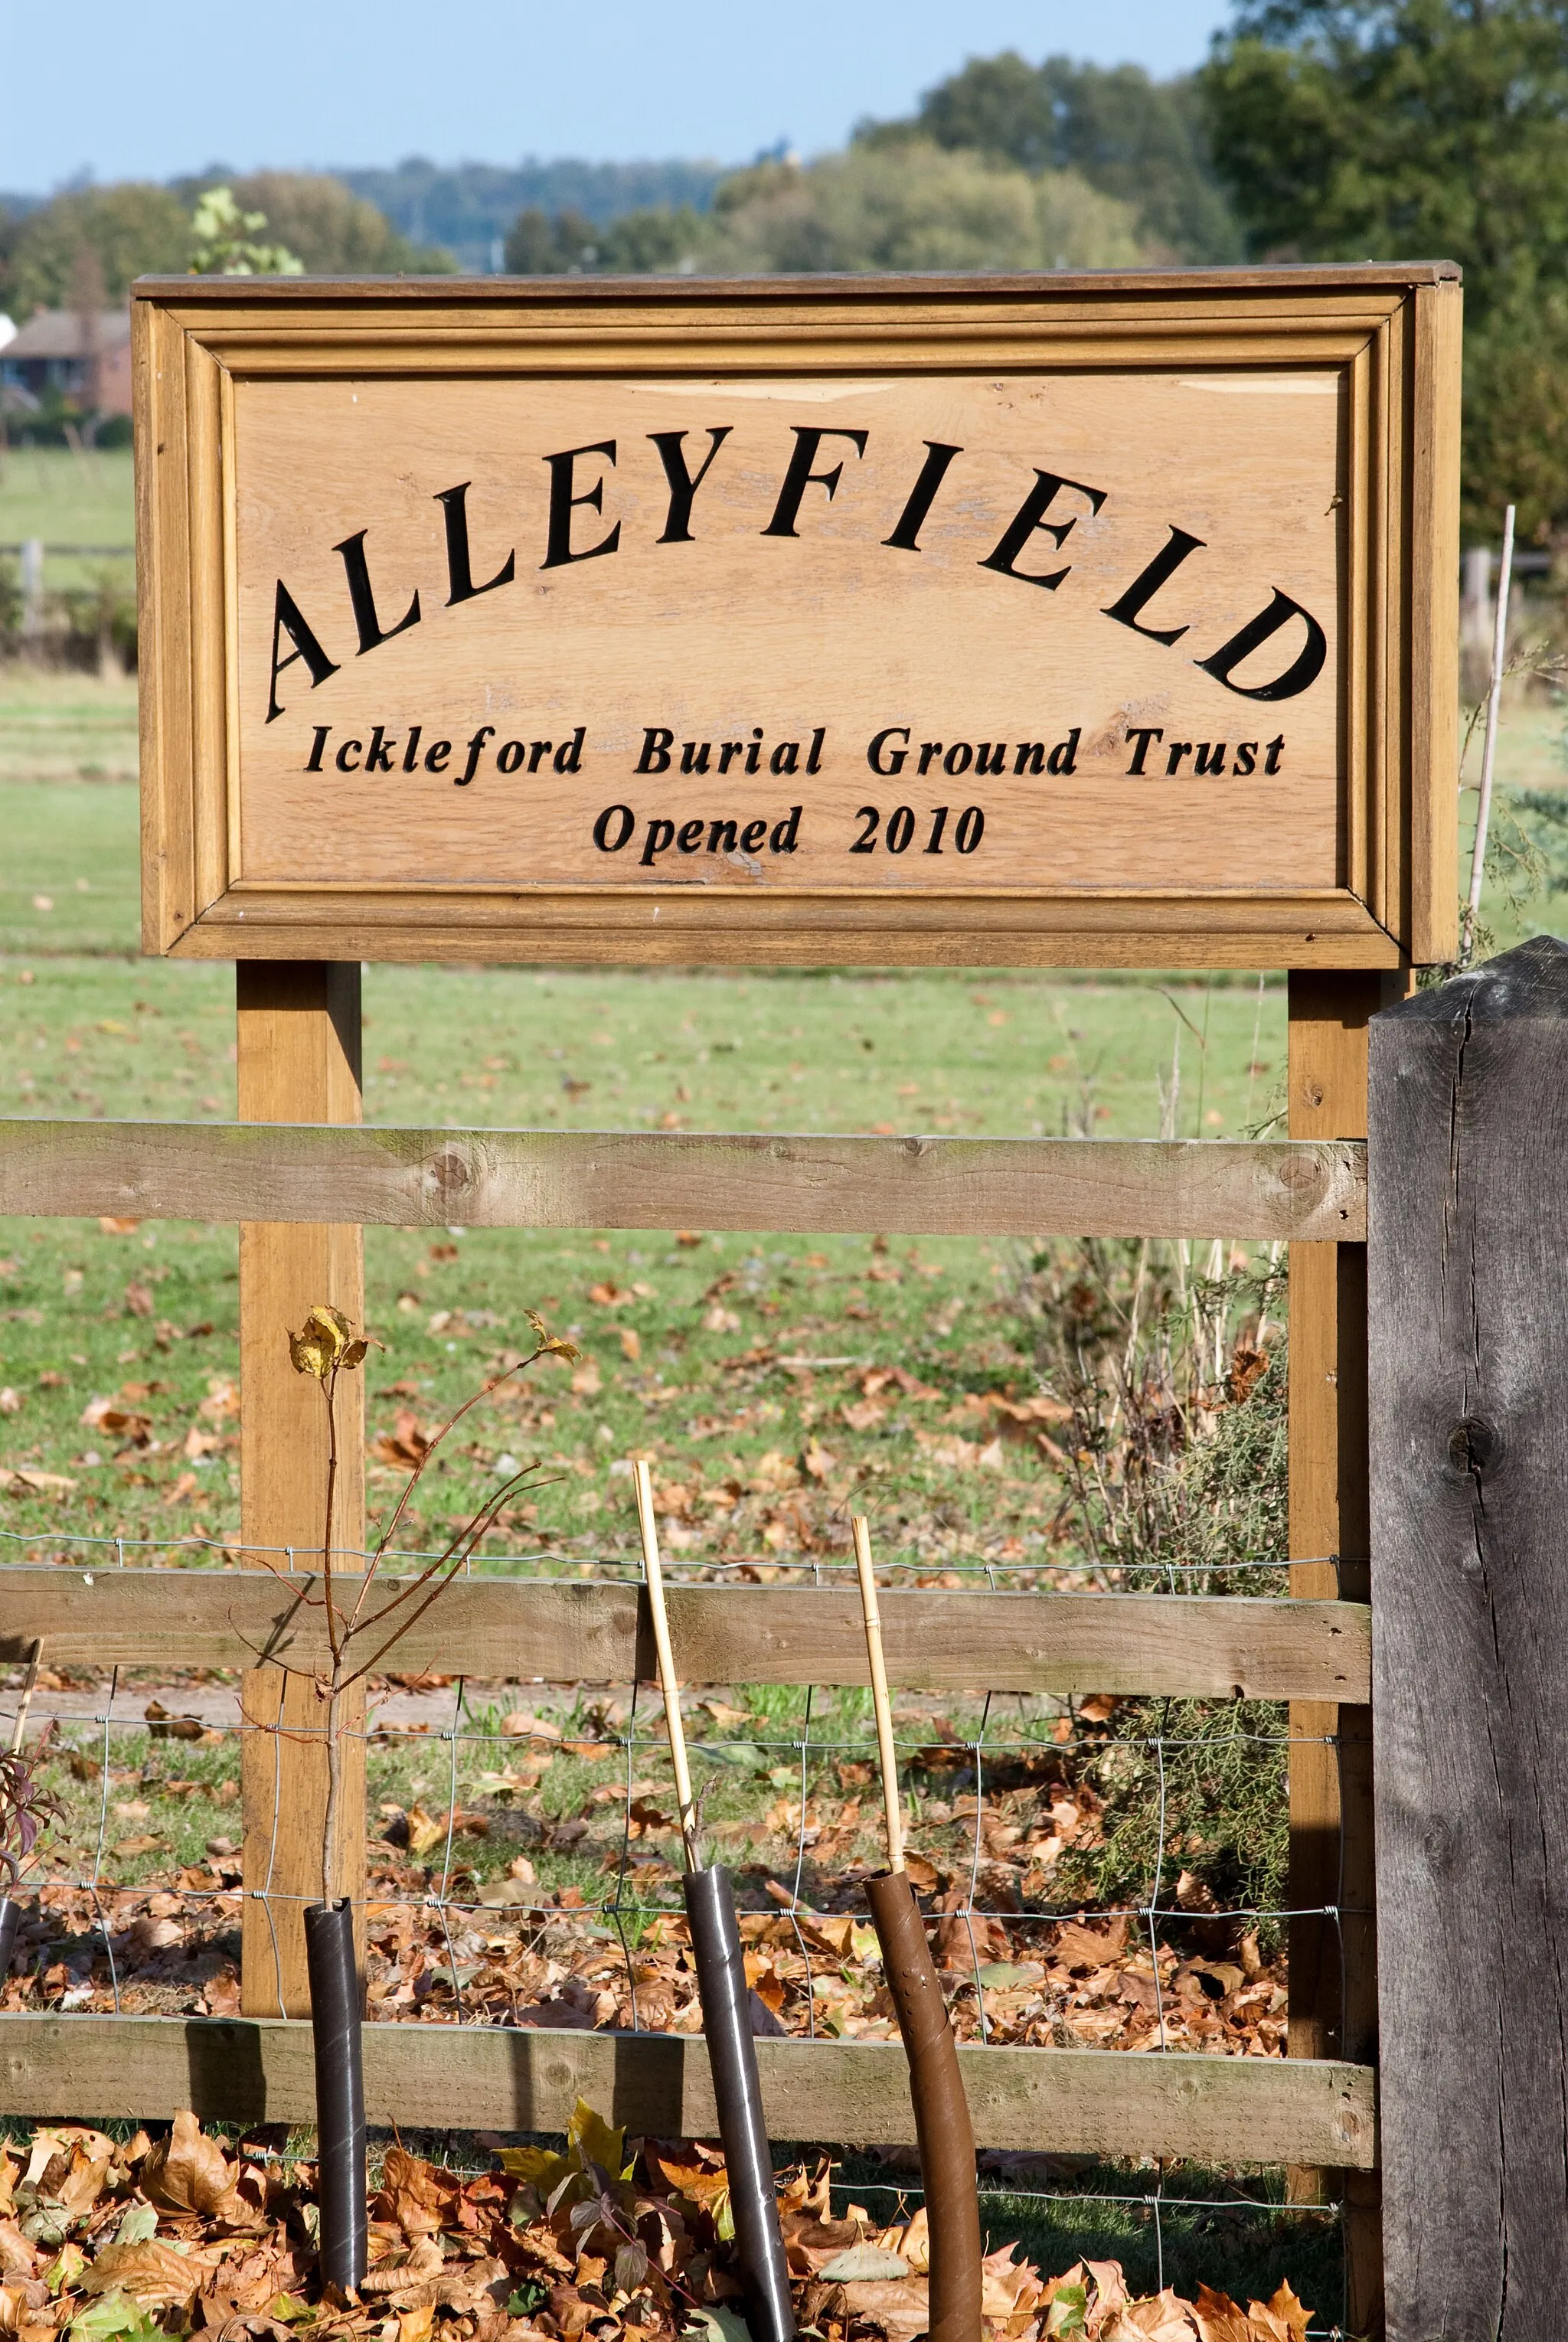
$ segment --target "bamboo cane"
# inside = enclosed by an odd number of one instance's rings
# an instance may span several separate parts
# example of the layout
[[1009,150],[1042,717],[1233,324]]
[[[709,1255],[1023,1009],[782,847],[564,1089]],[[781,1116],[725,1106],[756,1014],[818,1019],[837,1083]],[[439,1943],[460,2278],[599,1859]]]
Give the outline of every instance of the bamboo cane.
[[909,2066],[911,2099],[920,2155],[930,2239],[928,2342],[981,2342],[983,2268],[973,2130],[952,2027],[905,1862],[893,1727],[868,1523],[858,1516],[852,1522],[878,1738],[889,1853],[889,1871],[866,1882],[867,1898],[881,1948],[884,1977],[894,2007]]
[[905,1868],[902,1817],[897,1781],[896,1756],[883,1645],[881,1622],[867,1520],[856,1516],[851,1523],[863,1613],[878,1743],[890,1873],[901,1874]]
[[669,1630],[649,1468],[645,1460],[634,1463],[634,1477],[652,1623],[674,1772],[685,1868],[688,1874],[703,1869],[676,1675]]
[[753,2033],[752,2007],[729,1875],[723,1867],[702,1861],[664,1594],[650,1475],[645,1461],[633,1466],[651,1618],[674,1777],[686,1873],[684,1890],[738,2248],[752,2332],[757,2342],[792,2342],[794,2323]]

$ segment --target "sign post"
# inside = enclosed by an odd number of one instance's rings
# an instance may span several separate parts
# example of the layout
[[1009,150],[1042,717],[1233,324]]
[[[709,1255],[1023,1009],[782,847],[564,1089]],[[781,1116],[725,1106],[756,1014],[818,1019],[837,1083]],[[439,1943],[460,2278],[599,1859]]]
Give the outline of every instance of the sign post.
[[[734,281],[144,279],[135,295],[144,664],[145,946],[175,956],[309,963],[326,1013],[325,963],[386,959],[1282,968],[1292,970],[1292,1134],[1364,1133],[1366,1016],[1413,966],[1454,951],[1459,278],[1447,263],[1133,275]],[[1373,2007],[1365,1715],[1298,1709],[1291,1796],[1296,1887],[1320,1916],[1293,1938],[1293,2048],[1365,2054]],[[1361,1591],[1366,1545],[1364,1257],[1353,1247],[1308,1247],[1293,1266],[1293,1555],[1343,1551],[1343,1591]],[[245,1091],[269,1116],[349,1115],[354,1036],[322,1025],[322,1061],[295,1091],[278,1067]],[[247,1520],[275,1517],[255,1490],[283,1482],[291,1433],[268,1381],[246,1392]],[[1376,2315],[1376,2201],[1353,2213],[1353,2326]],[[280,1833],[274,1887],[303,1896],[306,1868]],[[283,1339],[277,1308],[245,1332],[247,1361]]]

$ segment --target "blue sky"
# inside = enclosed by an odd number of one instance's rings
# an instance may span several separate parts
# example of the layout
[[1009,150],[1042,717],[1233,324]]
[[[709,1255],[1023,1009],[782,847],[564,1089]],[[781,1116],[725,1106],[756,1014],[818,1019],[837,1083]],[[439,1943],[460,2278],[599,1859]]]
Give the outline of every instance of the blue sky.
[[265,7],[190,0],[80,0],[64,18],[32,0],[0,0],[0,187],[43,192],[85,168],[99,178],[167,176],[218,159],[237,168],[386,165],[410,154],[511,164],[525,155],[611,160],[676,155],[740,160],[785,136],[805,154],[839,145],[860,115],[906,112],[923,89],[974,55],[1014,46],[1034,59],[1054,50],[1107,64],[1133,59],[1163,75],[1197,63],[1229,11],[1223,0],[1100,0],[1094,8],[1038,0],[798,0],[763,6],[745,0],[268,0]]

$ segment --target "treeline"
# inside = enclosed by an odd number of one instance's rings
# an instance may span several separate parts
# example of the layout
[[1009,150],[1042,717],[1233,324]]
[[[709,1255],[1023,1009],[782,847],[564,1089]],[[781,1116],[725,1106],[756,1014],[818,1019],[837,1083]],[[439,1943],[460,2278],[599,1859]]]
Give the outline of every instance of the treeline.
[[[345,178],[266,172],[233,183],[240,205],[266,215],[268,236],[315,274],[426,270],[491,265],[503,216],[502,265],[524,274],[1029,269],[1264,260],[1455,258],[1466,276],[1465,527],[1494,540],[1504,503],[1515,501],[1528,539],[1568,543],[1568,0],[1232,0],[1232,25],[1198,73],[1159,83],[1142,71],[1004,55],[974,60],[927,94],[907,119],[860,125],[845,151],[803,163],[777,157],[724,174],[712,165],[524,165],[514,175],[470,165],[445,174],[423,162]],[[111,299],[140,271],[189,266],[193,203],[207,181],[74,191],[0,223],[0,309],[67,303],[88,246]]]
[[859,125],[846,151],[803,165],[775,158],[720,177],[706,205],[664,204],[595,221],[579,206],[524,208],[504,240],[506,268],[520,273],[702,273],[902,269],[1030,269],[1237,260],[1244,250],[1242,230],[1213,167],[1200,91],[1193,76],[1160,84],[1136,65],[1108,70],[1055,56],[1036,66],[1012,54],[972,63],[929,93],[910,118]]
[[230,186],[241,209],[264,215],[269,241],[295,255],[312,274],[451,273],[458,265],[450,252],[412,243],[373,205],[331,175],[262,172],[233,179],[213,172],[166,185],[126,182],[68,190],[25,211],[0,212],[0,310],[22,321],[36,308],[73,305],[88,282],[108,301],[120,300],[138,274],[185,272],[196,253],[195,207],[203,192],[218,184]]

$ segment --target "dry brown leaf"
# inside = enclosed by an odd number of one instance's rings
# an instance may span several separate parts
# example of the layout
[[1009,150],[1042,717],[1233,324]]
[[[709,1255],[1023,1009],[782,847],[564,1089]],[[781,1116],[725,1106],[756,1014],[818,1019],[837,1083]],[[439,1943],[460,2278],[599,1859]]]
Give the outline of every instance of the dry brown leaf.
[[1200,2286],[1193,2315],[1201,2342],[1254,2342],[1254,2329],[1239,2306],[1225,2294],[1213,2291],[1204,2284]]
[[102,2249],[79,2279],[85,2290],[94,2294],[106,2294],[119,2288],[150,2307],[185,2307],[200,2288],[210,2269],[205,2258],[194,2253],[186,2257],[155,2237],[134,2244],[110,2244]]
[[176,2113],[169,2139],[154,2147],[145,2162],[140,2185],[151,2203],[174,2210],[227,2217],[238,2171],[227,2162],[219,2145],[204,2133],[196,2117],[189,2109]]
[[1266,2305],[1254,2300],[1249,2303],[1248,2313],[1257,2342],[1306,2342],[1311,2314],[1301,2303],[1288,2281],[1283,2281]]

